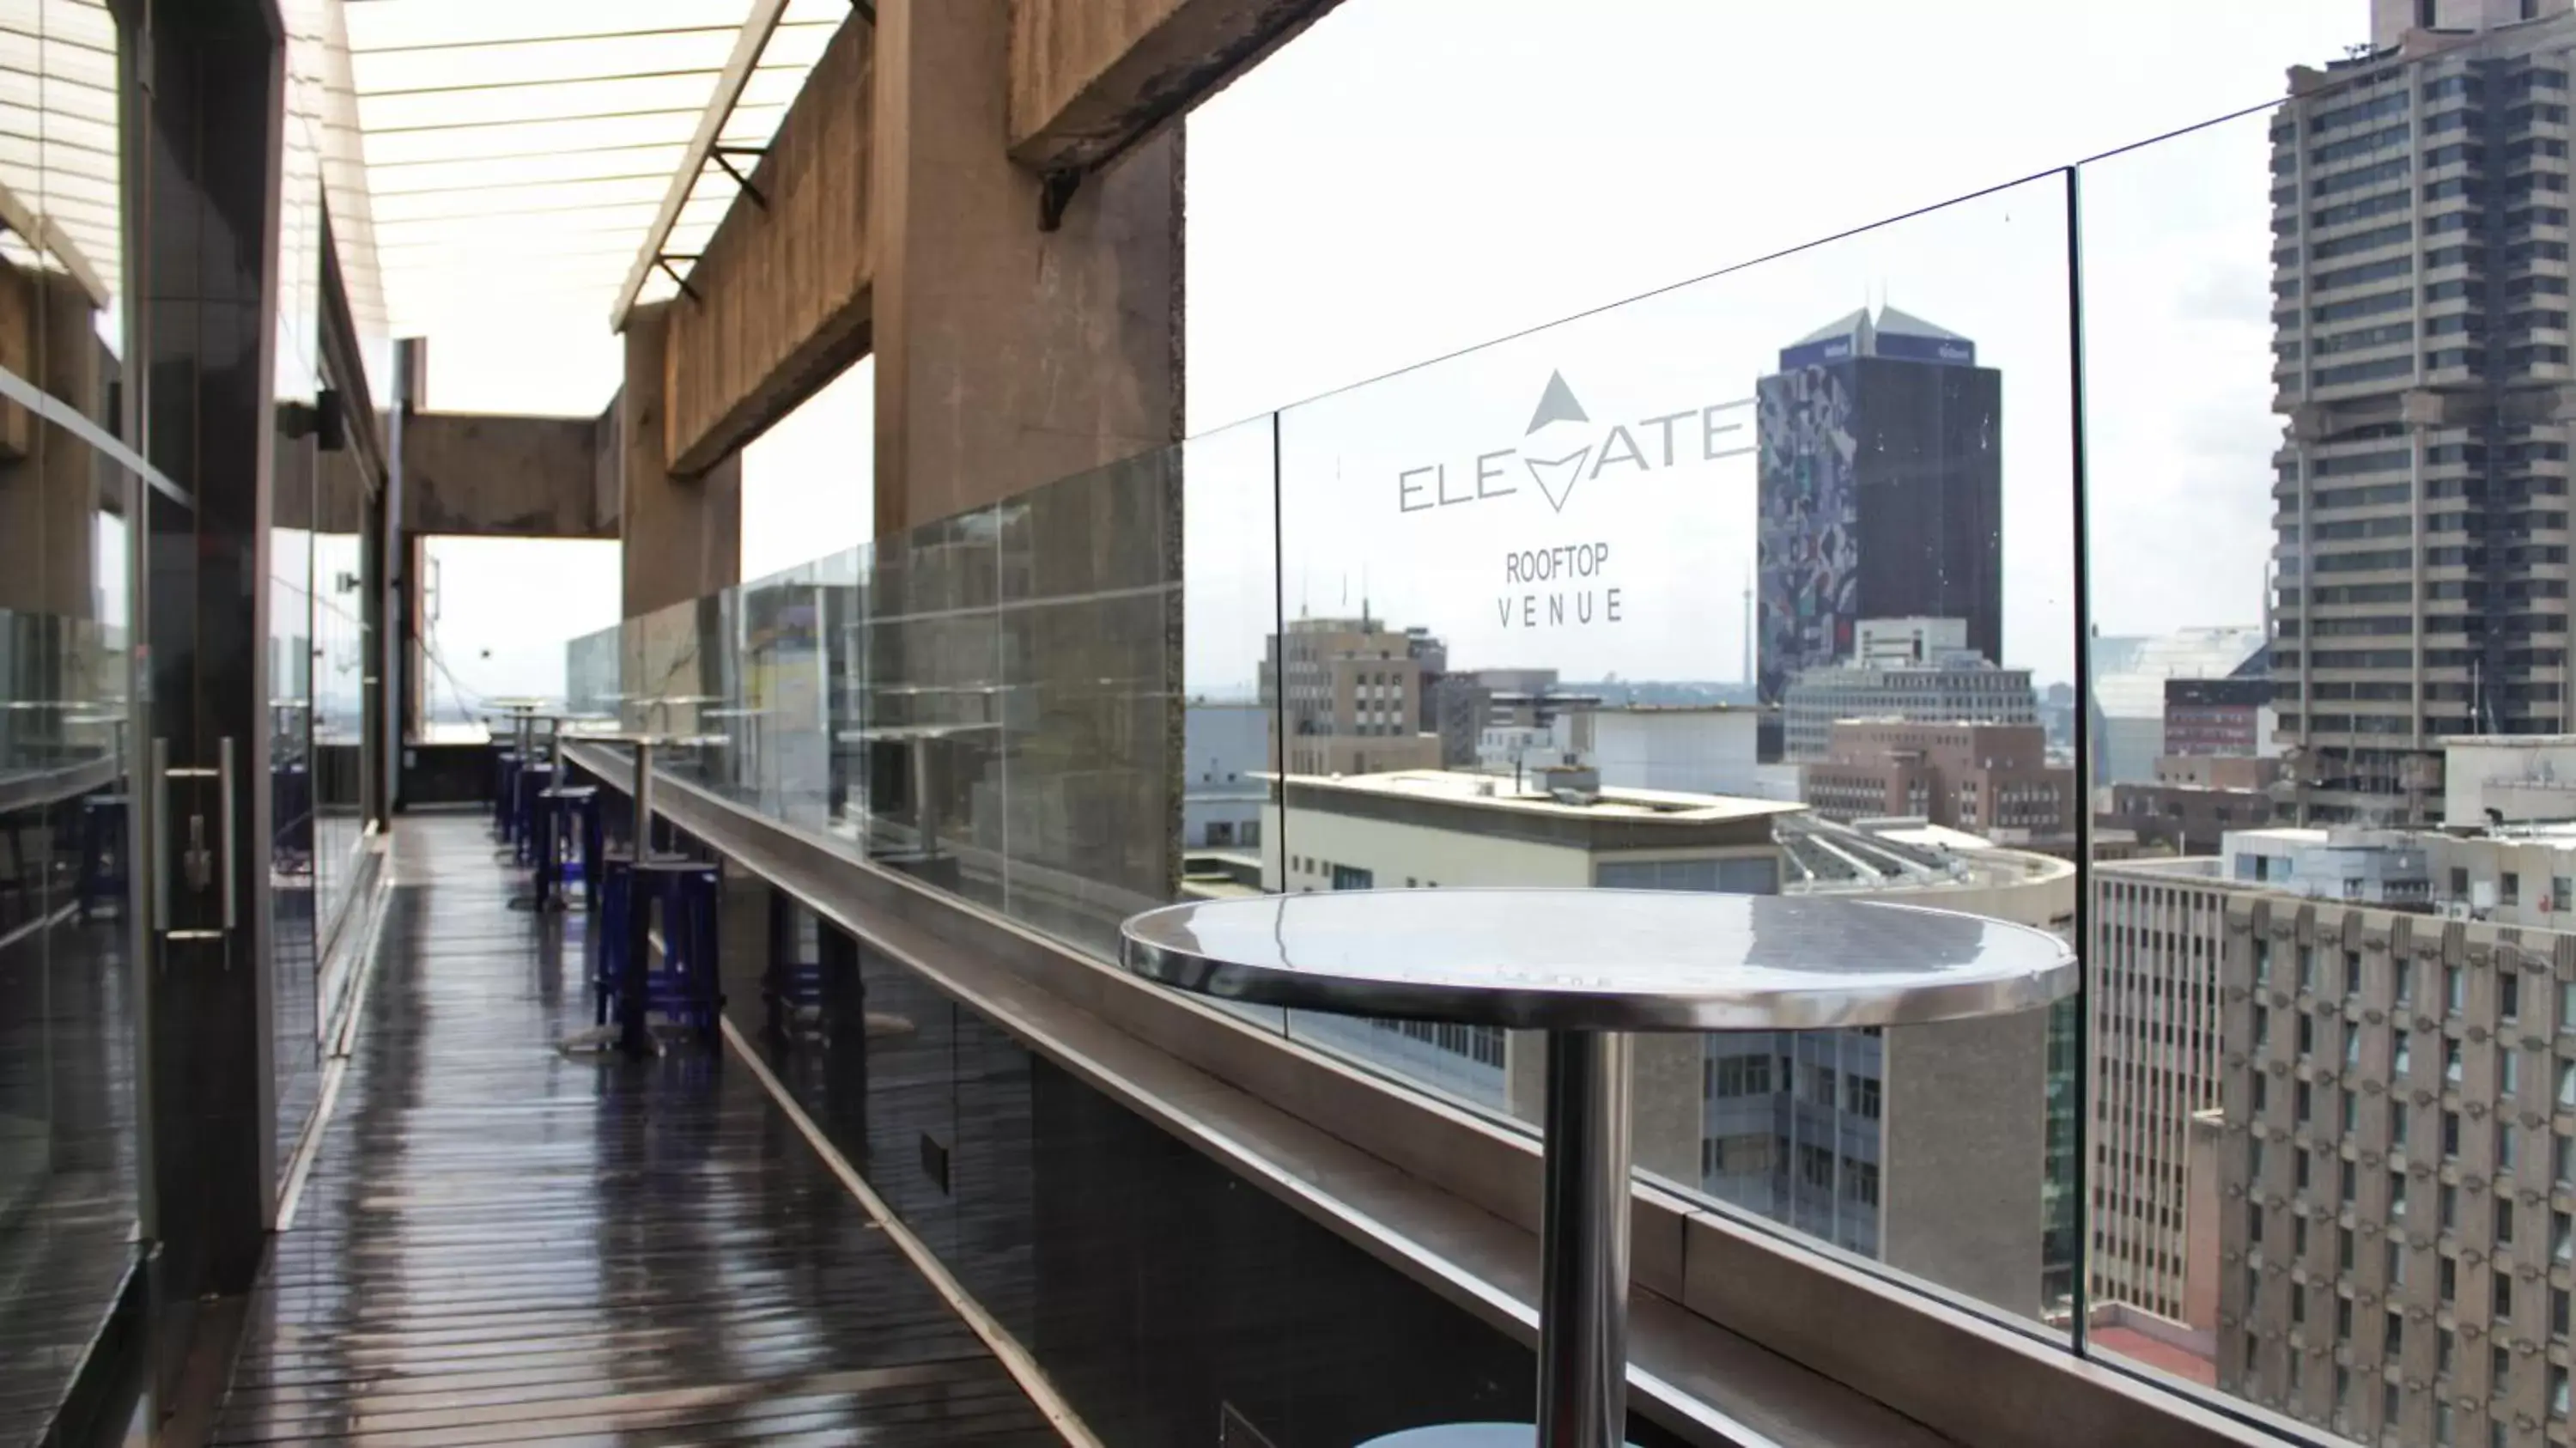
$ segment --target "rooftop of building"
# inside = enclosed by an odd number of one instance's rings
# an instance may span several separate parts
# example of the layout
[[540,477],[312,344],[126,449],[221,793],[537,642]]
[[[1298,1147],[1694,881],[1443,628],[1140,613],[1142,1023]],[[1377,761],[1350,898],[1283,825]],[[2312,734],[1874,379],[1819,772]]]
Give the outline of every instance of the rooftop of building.
[[2096,860],[2094,868],[2097,873],[2105,872],[2126,876],[2143,875],[2203,882],[2215,885],[2236,883],[2224,878],[2224,862],[2219,856],[2171,856]]
[[1784,857],[1782,888],[1787,893],[1869,892],[1991,888],[2052,882],[2072,874],[2073,866],[2062,859],[2000,845],[1984,837],[1931,824],[1920,817],[1892,817],[1843,823],[1807,813],[1775,819],[1773,836]]
[[2019,733],[2040,732],[2044,727],[2035,722],[1964,718],[1930,719],[1893,714],[1837,716],[1831,723],[1837,732],[1847,726],[1870,727],[1891,727],[1915,730],[2010,730]]
[[1882,334],[1954,341],[1967,341],[1964,336],[1893,307],[1881,305],[1874,318],[1868,307],[1860,308],[1799,339],[1796,346],[1852,335],[1856,331],[1873,330]]
[[1777,712],[1776,707],[1755,703],[1733,702],[1650,703],[1626,702],[1615,704],[1603,702],[1596,696],[1551,696],[1551,698],[1581,703],[1589,702],[1591,706],[1586,712],[1602,715],[1664,716],[1669,715],[1738,715],[1757,716]]
[[2445,747],[2493,747],[2527,749],[2558,748],[2576,748],[2576,734],[2519,735],[2463,734],[2446,736],[2441,741]]
[[1848,658],[1800,671],[1790,687],[1830,675],[1965,672],[1987,672],[2029,675],[2026,667],[1999,664],[1972,650],[1945,651],[1923,659],[1897,659],[1871,660]]
[[1630,822],[1708,823],[1804,813],[1805,805],[1740,797],[1632,788],[1549,791],[1531,783],[1540,777],[1534,772],[1519,782],[1499,775],[1459,770],[1413,770],[1350,776],[1290,775],[1288,784],[1383,798],[1435,801],[1513,813],[1564,818],[1614,818]]

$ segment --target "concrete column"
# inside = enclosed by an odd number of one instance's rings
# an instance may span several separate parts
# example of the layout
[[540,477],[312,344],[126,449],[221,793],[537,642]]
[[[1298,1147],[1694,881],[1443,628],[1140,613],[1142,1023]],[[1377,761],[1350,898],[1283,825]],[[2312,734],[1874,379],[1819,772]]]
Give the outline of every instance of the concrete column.
[[1010,7],[1006,0],[880,0],[877,10],[871,211],[876,389],[875,512],[879,538],[1020,493],[1036,485],[1177,440],[1182,428],[1182,138],[1177,124],[1081,182],[1054,231],[1042,229],[1042,180],[1009,159]]
[[617,404],[621,476],[620,525],[623,548],[623,616],[631,619],[739,582],[740,536],[740,455],[729,456],[696,478],[677,477],[669,470],[665,423],[669,308],[696,304],[684,297],[672,302],[639,306],[629,313],[624,334],[625,368],[623,388]]

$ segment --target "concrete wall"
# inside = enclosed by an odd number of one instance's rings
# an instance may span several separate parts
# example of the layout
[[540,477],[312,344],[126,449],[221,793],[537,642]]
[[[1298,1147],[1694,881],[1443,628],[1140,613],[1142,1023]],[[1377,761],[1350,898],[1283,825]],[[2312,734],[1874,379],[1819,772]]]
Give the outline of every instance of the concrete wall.
[[1586,850],[1300,808],[1288,811],[1283,825],[1280,805],[1264,806],[1264,837],[1271,849],[1310,862],[1314,868],[1300,869],[1292,858],[1283,881],[1275,855],[1265,866],[1265,890],[1330,890],[1332,864],[1370,869],[1377,888],[1402,888],[1409,880],[1451,886],[1504,886],[1586,888],[1592,884],[1592,854]]
[[733,205],[688,276],[697,298],[682,297],[670,311],[665,370],[664,444],[673,474],[702,475],[868,351],[871,319],[871,134],[874,104],[874,27],[854,12],[834,35],[749,178],[759,201],[746,194]]
[[[1602,710],[1591,715],[1592,744],[1590,752],[1605,787],[1651,789],[1795,800],[1799,775],[1794,767],[1765,767],[1757,761],[1758,714],[1754,711],[1677,710]],[[1559,722],[1559,738],[1575,716],[1562,716]]]
[[1882,1257],[1888,1264],[2020,1315],[2036,1316],[2040,1306],[2044,1212],[2047,1010],[2033,1010],[1999,1018],[1890,1029],[1884,1035],[1884,1128],[1881,1147]]
[[410,415],[403,428],[403,526],[412,533],[612,539],[617,533],[614,510],[602,513],[596,484],[595,419],[420,412]]

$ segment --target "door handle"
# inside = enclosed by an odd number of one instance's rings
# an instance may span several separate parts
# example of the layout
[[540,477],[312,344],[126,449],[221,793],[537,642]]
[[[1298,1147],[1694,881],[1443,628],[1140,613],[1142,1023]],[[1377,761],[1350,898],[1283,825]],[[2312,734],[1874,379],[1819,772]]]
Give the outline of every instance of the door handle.
[[234,741],[230,735],[220,738],[218,759],[219,803],[223,835],[223,923],[227,932],[238,927],[239,866],[238,861],[238,829],[235,806]]
[[[168,737],[155,737],[151,747],[152,797],[149,846],[153,869],[151,928],[174,939],[216,939],[239,926],[237,826],[234,817],[236,798],[232,736],[219,740],[217,767],[170,767]],[[188,814],[185,846],[173,852],[171,839],[172,815],[169,782],[174,779],[217,781],[222,858],[222,930],[173,930],[170,876],[180,874],[190,892],[200,894],[216,884],[215,848],[209,841],[208,821],[201,809]]]
[[211,855],[205,844],[205,819],[203,813],[193,813],[189,820],[189,846],[183,853],[182,861],[190,891],[201,892],[206,889],[212,878]]
[[171,914],[169,872],[169,750],[167,737],[154,737],[150,747],[149,764],[151,779],[148,856],[152,887],[149,928],[155,931],[167,931]]

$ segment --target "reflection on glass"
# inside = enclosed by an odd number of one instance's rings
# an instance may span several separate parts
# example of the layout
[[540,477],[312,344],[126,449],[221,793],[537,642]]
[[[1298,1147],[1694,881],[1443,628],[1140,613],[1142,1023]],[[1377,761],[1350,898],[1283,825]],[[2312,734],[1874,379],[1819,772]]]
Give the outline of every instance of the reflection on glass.
[[121,545],[128,490],[103,501],[101,483],[122,484],[80,441],[11,407],[14,418],[0,424],[0,1341],[0,1419],[24,1402],[42,1410],[54,1402],[131,1261],[136,1193],[134,1070],[136,1007],[127,965],[127,602],[123,568],[103,566],[103,552]]
[[319,1098],[322,1055],[318,986],[320,883],[344,869],[331,852],[317,848],[315,741],[316,628],[322,617],[315,597],[318,452],[312,439],[277,439],[269,552],[269,752],[265,775],[270,804],[269,921],[277,1148],[285,1158]]

